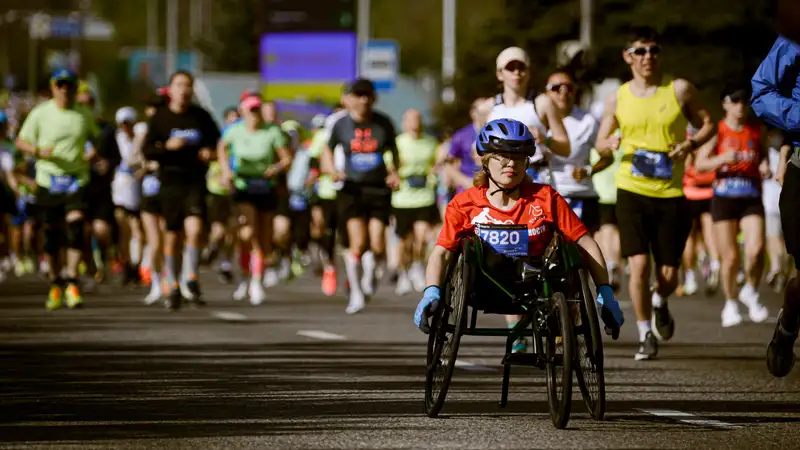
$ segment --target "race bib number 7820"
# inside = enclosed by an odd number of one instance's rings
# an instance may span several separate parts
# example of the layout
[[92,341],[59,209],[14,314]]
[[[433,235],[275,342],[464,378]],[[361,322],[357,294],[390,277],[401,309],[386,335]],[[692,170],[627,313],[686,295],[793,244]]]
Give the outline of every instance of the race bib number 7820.
[[526,225],[477,225],[476,232],[480,238],[497,252],[510,257],[526,257],[528,254],[528,229]]

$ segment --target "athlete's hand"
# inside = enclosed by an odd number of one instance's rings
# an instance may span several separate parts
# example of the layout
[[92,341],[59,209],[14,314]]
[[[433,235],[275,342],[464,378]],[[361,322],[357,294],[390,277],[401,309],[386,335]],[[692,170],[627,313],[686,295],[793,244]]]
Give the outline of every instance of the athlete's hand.
[[273,165],[274,166],[270,166],[265,170],[264,174],[264,178],[271,178],[278,174],[278,169]]
[[319,179],[319,171],[317,170],[311,170],[308,175],[305,181],[305,187],[310,187],[316,184]]
[[610,156],[612,152],[614,152],[618,150],[621,144],[622,136],[614,134],[603,140],[601,142],[600,148],[597,148],[598,153],[602,156]]
[[99,158],[94,164],[94,167],[98,174],[103,175],[104,175],[108,172],[109,168],[109,161],[103,158]]
[[341,172],[335,172],[329,176],[333,182],[336,182],[345,181],[347,177],[345,173]]
[[386,181],[387,186],[394,191],[398,190],[400,185],[401,180],[399,176],[396,172],[392,172],[387,176]]
[[414,323],[423,333],[428,334],[430,333],[429,317],[435,314],[439,307],[440,293],[440,288],[437,286],[428,286],[424,291],[423,297],[416,309],[414,316]]
[[86,161],[90,161],[94,159],[97,155],[96,149],[92,148],[89,151],[84,153],[84,160]]
[[38,148],[37,147],[35,157],[41,159],[48,159],[52,156],[53,152],[53,148],[51,147],[47,147],[45,148]]
[[576,167],[575,169],[574,167],[572,174],[573,178],[577,181],[582,181],[589,178],[590,176],[589,172],[588,172],[587,168],[583,167]]
[[198,155],[201,161],[206,162],[208,162],[212,160],[213,156],[213,154],[211,150],[207,148],[204,148],[199,151]]
[[220,176],[220,181],[221,185],[227,189],[232,189],[233,187],[233,173],[227,170],[223,170]]
[[528,127],[531,132],[534,138],[535,143],[538,145],[542,145],[546,142],[546,138],[537,127]]
[[687,155],[691,153],[692,149],[692,145],[687,140],[681,143],[676,145],[674,144],[670,146],[670,151],[668,155],[670,159],[675,160],[681,160],[685,159]]
[[178,137],[171,137],[166,141],[164,145],[167,150],[174,151],[180,150],[185,144],[185,139]]
[[147,161],[145,165],[146,169],[149,171],[157,171],[159,168],[159,163],[156,161]]
[[771,178],[772,177],[772,173],[769,166],[767,158],[760,163],[759,168],[760,173],[762,177],[762,179],[766,180]]

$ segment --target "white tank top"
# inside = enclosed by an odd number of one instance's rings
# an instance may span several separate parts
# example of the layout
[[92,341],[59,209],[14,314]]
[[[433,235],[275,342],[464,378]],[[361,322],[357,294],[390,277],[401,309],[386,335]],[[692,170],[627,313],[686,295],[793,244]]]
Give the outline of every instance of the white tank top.
[[[522,122],[531,129],[535,128],[539,130],[543,136],[547,134],[547,129],[542,122],[536,110],[534,101],[529,99],[517,106],[513,107],[508,106],[504,103],[502,94],[498,94],[495,98],[495,103],[488,117],[488,121],[500,119],[513,119]],[[529,160],[533,163],[540,161],[544,159],[544,152],[537,146],[536,154]]]

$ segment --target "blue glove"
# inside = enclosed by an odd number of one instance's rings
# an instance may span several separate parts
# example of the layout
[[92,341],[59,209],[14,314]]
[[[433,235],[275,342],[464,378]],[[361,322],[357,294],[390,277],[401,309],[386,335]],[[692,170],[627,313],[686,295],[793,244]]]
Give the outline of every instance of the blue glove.
[[424,291],[422,300],[421,300],[416,309],[414,316],[414,323],[420,330],[426,334],[429,334],[430,328],[428,319],[437,311],[439,305],[440,295],[440,288],[437,286],[428,286]]
[[624,316],[617,301],[614,296],[612,288],[608,285],[602,285],[597,288],[598,295],[597,298],[597,303],[601,305],[601,317],[604,323],[606,334],[611,335],[614,340],[618,339],[621,327],[624,322]]

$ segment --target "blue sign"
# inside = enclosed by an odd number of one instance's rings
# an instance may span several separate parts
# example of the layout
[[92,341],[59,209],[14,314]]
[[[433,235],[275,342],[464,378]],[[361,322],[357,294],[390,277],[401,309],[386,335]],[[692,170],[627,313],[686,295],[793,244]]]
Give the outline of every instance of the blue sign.
[[81,21],[67,17],[62,17],[54,16],[50,18],[50,36],[54,38],[74,38],[82,36],[82,25]]
[[378,92],[387,92],[394,89],[398,79],[399,69],[399,46],[397,42],[390,40],[373,40],[366,43],[361,54],[360,76],[372,80]]
[[317,32],[313,33],[303,32],[268,33],[262,37],[260,49],[261,55],[261,79],[267,83],[317,84],[324,83],[342,83],[355,78],[357,41],[356,33],[349,32]]

